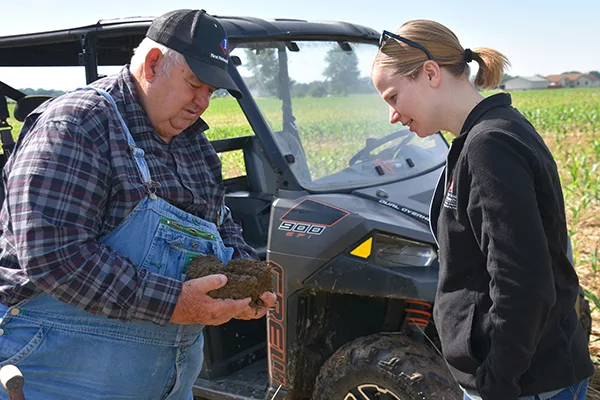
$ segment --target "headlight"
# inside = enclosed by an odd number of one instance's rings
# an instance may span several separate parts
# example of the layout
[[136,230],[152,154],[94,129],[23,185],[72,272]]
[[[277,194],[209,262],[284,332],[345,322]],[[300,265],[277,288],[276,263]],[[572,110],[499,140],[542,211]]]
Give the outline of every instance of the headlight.
[[374,250],[375,254],[375,264],[387,267],[408,267],[412,266],[425,267],[430,266],[437,257],[437,253],[432,246],[425,244],[408,240],[395,236],[377,233],[375,236]]

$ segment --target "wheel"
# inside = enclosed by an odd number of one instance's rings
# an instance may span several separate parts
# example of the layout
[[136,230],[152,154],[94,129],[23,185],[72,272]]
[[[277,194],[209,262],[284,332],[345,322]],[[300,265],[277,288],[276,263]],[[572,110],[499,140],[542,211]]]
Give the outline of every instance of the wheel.
[[579,293],[578,304],[578,308],[577,310],[579,318],[579,321],[583,329],[586,334],[586,336],[588,343],[591,335],[592,327],[592,320],[590,306],[581,287],[580,288]]
[[443,359],[427,346],[401,335],[378,334],[360,338],[343,346],[323,365],[316,381],[312,399],[317,400],[452,400],[462,399],[462,392],[454,380]]

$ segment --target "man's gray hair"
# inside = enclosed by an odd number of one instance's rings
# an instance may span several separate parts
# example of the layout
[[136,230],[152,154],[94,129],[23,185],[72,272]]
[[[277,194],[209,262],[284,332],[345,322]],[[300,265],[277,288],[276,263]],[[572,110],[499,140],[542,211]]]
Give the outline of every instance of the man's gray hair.
[[133,70],[139,66],[143,65],[147,53],[153,48],[159,49],[163,55],[162,70],[165,75],[170,75],[174,67],[180,65],[185,65],[185,59],[182,54],[159,43],[158,43],[153,40],[146,37],[142,41],[137,48],[134,49],[134,54],[131,59],[131,69]]

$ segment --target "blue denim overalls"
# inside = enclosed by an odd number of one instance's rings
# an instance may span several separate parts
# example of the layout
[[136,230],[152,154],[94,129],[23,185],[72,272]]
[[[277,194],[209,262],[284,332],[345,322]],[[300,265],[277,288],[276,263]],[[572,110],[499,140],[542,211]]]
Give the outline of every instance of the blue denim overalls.
[[[57,300],[45,293],[40,293],[10,308],[0,304],[0,361],[0,365],[13,364],[21,370],[25,379],[24,392],[28,400],[57,400],[126,399],[149,400],[155,399],[192,400],[191,388],[201,369],[203,360],[203,325],[174,325],[159,326],[150,322],[124,322],[95,315]],[[225,246],[215,225],[172,206],[149,191],[149,195],[141,201],[117,228],[99,240],[120,254],[128,258],[137,266],[161,275],[183,280],[185,267],[195,255],[213,254],[226,264],[231,258],[234,250]],[[112,103],[116,111],[127,139],[142,181],[148,188],[151,181],[143,150],[137,147],[111,96],[102,90],[94,89]],[[7,398],[6,390],[0,388],[0,398]]]

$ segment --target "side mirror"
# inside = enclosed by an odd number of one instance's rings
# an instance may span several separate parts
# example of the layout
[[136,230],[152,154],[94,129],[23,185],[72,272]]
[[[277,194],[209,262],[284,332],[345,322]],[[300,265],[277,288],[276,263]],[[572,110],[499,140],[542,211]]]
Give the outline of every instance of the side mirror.
[[230,56],[231,60],[235,66],[239,66],[243,64],[242,63],[241,59],[237,56]]
[[353,50],[351,46],[348,42],[342,41],[338,41],[338,44],[343,51],[346,52],[352,52]]
[[299,47],[296,42],[286,42],[286,46],[289,51],[294,52],[298,52],[300,51]]

